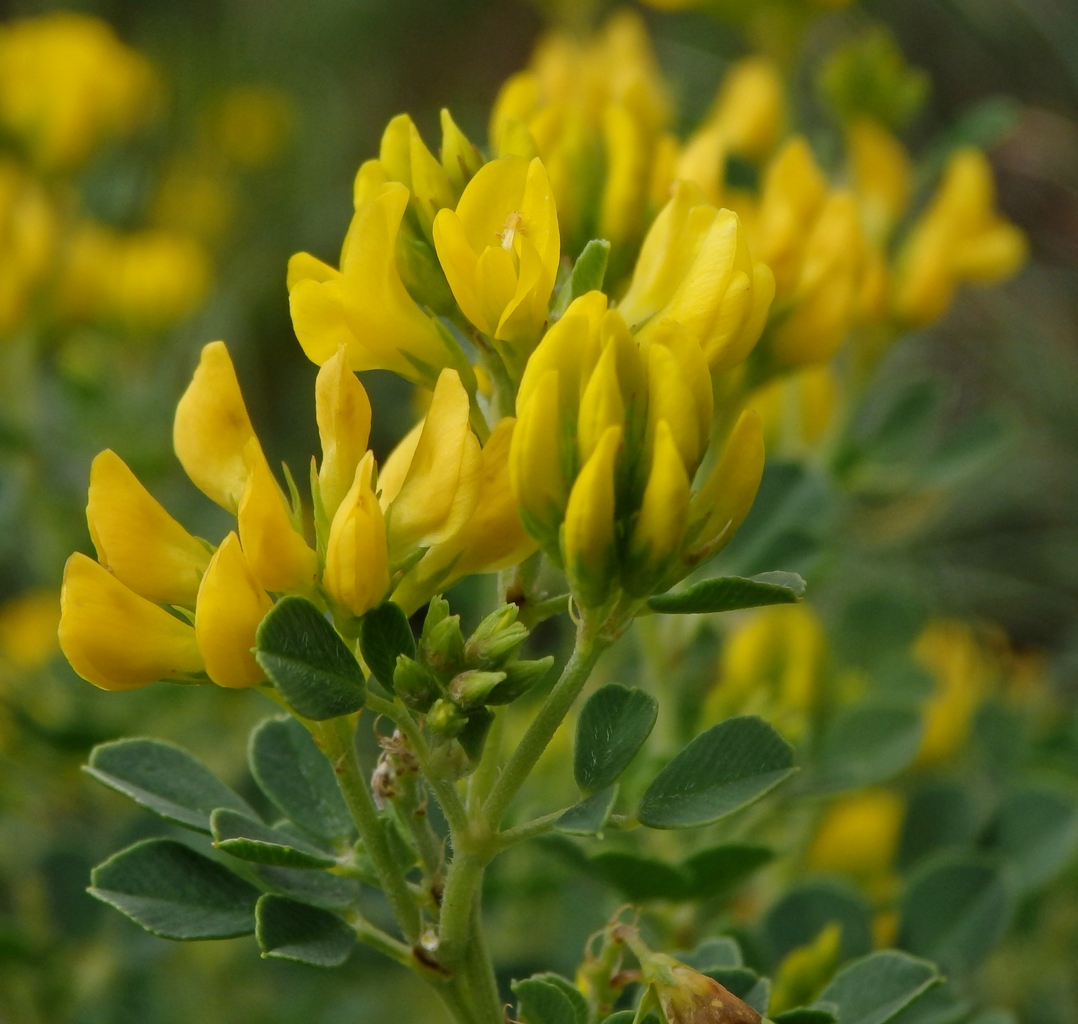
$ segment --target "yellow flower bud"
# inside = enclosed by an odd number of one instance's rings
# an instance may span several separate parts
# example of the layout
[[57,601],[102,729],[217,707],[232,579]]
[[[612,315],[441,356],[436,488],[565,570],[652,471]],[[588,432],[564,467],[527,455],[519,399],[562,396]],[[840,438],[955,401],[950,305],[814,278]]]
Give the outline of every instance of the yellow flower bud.
[[561,385],[559,371],[551,369],[535,385],[534,392],[527,404],[521,406],[517,426],[513,435],[509,459],[510,482],[524,526],[547,552],[554,555],[557,550],[557,531],[563,517],[569,493],[563,455],[563,424],[560,409]]
[[252,572],[235,532],[230,532],[215,553],[201,583],[195,611],[195,636],[209,677],[215,684],[228,688],[242,688],[257,685],[266,679],[253,654],[256,630],[273,603]]
[[616,568],[614,520],[615,510],[615,470],[623,433],[621,426],[611,426],[606,430],[595,450],[576,478],[566,506],[562,543],[566,573],[576,599],[585,607],[599,606],[608,598]]
[[580,464],[585,463],[598,445],[601,438],[610,426],[623,426],[625,419],[625,403],[622,398],[617,369],[617,345],[607,344],[594,369],[582,395],[577,426],[577,438]]
[[185,622],[132,591],[105,569],[83,554],[75,553],[66,562],[61,593],[61,617],[58,635],[61,648],[74,669],[82,678],[105,690],[129,690],[160,679],[177,679],[190,677],[203,672],[203,661],[196,642],[195,630]]
[[393,599],[408,611],[418,608],[435,593],[447,588],[466,575],[493,572],[518,564],[535,551],[536,543],[524,530],[510,483],[509,459],[516,420],[508,416],[497,424],[482,452],[482,468],[478,501],[474,513],[452,537],[431,547],[418,565],[405,576],[394,592]]
[[[358,205],[345,240],[340,271],[328,277],[326,264],[316,264],[308,258],[290,265],[290,309],[296,335],[308,358],[320,366],[344,344],[352,370],[387,369],[415,382],[432,382],[440,369],[450,364],[454,358],[433,320],[424,313],[407,292],[397,266],[397,243],[402,221],[411,194],[400,182],[361,183],[357,180]],[[313,270],[312,276],[299,278],[298,274]]]
[[135,593],[155,604],[169,604],[194,607],[200,581],[210,559],[208,547],[192,536],[152,497],[122,460],[110,449],[96,456],[91,466],[87,513],[87,521],[99,562]]
[[883,245],[908,207],[912,189],[913,172],[910,157],[900,142],[877,122],[869,118],[859,118],[849,125],[847,132],[847,146],[854,189],[858,198],[863,226],[867,237],[877,244]]
[[762,331],[775,287],[768,266],[753,261],[737,215],[728,210],[717,210],[703,202],[699,187],[683,181],[646,236],[629,290],[618,308],[630,326],[647,321],[638,336],[646,341],[665,319],[679,322],[701,347],[712,373],[719,373],[734,367],[748,355]]
[[248,442],[255,437],[228,351],[223,342],[218,341],[205,345],[191,382],[178,404],[174,420],[173,441],[177,457],[192,482],[210,498],[228,511],[235,513],[245,488],[248,474],[244,453]]
[[483,165],[484,161],[476,146],[468,139],[457,125],[447,109],[442,108],[440,115],[442,135],[441,163],[455,194],[458,198],[468,183]]
[[381,601],[389,589],[388,551],[383,514],[372,487],[374,464],[373,453],[368,452],[357,466],[352,486],[337,510],[332,523],[326,554],[326,562],[323,580],[326,589],[336,602],[347,608],[356,616],[361,616]]
[[288,504],[256,439],[251,438],[244,451],[249,477],[238,510],[238,527],[243,550],[253,575],[261,587],[271,592],[309,591],[317,578],[318,564],[317,556],[293,525]]
[[626,589],[635,595],[643,596],[653,591],[680,554],[688,522],[690,481],[673,435],[666,421],[662,419],[656,426],[651,467],[640,508],[629,544],[627,572],[623,572]]
[[455,370],[444,370],[438,379],[427,415],[412,448],[409,438],[389,458],[381,482],[381,506],[386,513],[390,549],[395,563],[415,548],[431,546],[452,536],[474,512],[478,496],[482,460],[480,446],[469,424],[469,399]]
[[372,412],[368,396],[363,386],[349,367],[345,350],[342,348],[322,365],[317,376],[315,390],[316,415],[323,458],[318,477],[322,507],[330,521],[354,481],[355,470],[366,451],[370,432]]
[[464,314],[477,328],[495,340],[511,374],[518,380],[548,318],[548,307],[560,257],[560,240],[557,215],[546,171],[538,158],[529,162],[519,157],[505,157],[486,164],[472,177],[455,210],[441,210],[434,221],[434,242],[452,292]]
[[778,140],[785,114],[784,87],[782,78],[775,64],[765,57],[750,57],[737,62],[724,79],[716,100],[712,118],[729,151],[757,160],[762,159],[770,153]]
[[727,141],[719,125],[712,120],[693,133],[678,156],[674,177],[680,181],[691,182],[698,186],[705,201],[715,206],[722,205],[725,188],[725,174]]
[[904,805],[899,795],[887,789],[878,788],[861,791],[837,800],[826,809],[818,825],[807,855],[807,864],[812,870],[850,875],[862,880],[876,879],[886,875],[892,868],[904,814]]
[[747,409],[742,413],[731,432],[721,457],[705,482],[690,503],[690,520],[693,542],[700,549],[714,550],[728,543],[752,506],[762,477],[764,462],[764,450],[761,421],[753,410]]
[[382,136],[379,159],[389,179],[404,184],[412,194],[412,205],[424,234],[430,239],[434,216],[441,208],[454,206],[455,198],[447,173],[425,145],[414,123],[408,115],[403,114],[391,119]]
[[520,124],[526,123],[531,117],[540,103],[540,87],[538,77],[531,71],[522,71],[513,75],[504,82],[494,103],[489,130],[489,138],[492,151],[500,153],[503,146],[503,136],[509,123],[514,121]]
[[646,200],[649,189],[651,142],[647,129],[625,105],[612,104],[605,110],[602,125],[603,140],[606,153],[606,173],[599,214],[597,236],[608,240],[615,246],[638,237],[642,231]]

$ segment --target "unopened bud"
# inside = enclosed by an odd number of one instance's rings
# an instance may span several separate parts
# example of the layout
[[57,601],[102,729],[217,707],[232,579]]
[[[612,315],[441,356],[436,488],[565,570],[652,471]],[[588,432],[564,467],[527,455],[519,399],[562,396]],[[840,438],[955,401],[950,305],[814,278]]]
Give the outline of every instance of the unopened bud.
[[548,673],[554,662],[553,656],[548,656],[543,659],[511,662],[503,667],[502,674],[506,677],[488,693],[485,703],[489,705],[501,705],[513,702],[542,680]]
[[420,642],[420,650],[428,665],[436,672],[444,676],[453,676],[464,667],[464,641],[460,626],[459,614],[441,619]]
[[480,706],[486,703],[490,692],[505,679],[505,673],[477,670],[467,670],[457,675],[449,685],[449,692],[454,701],[466,708]]
[[690,968],[669,956],[655,953],[650,955],[643,966],[645,979],[651,984],[669,1024],[760,1024],[762,1018],[760,1014],[713,979]]
[[439,699],[433,705],[427,715],[427,726],[432,735],[440,739],[452,739],[462,731],[468,719],[463,710],[451,700]]
[[465,650],[465,661],[471,666],[483,669],[501,668],[502,663],[513,654],[528,635],[528,630],[524,625],[516,621],[519,609],[515,604],[506,604],[484,618],[468,640]]
[[440,694],[440,688],[433,674],[424,666],[403,654],[398,656],[394,672],[393,680],[395,692],[410,709],[425,714]]

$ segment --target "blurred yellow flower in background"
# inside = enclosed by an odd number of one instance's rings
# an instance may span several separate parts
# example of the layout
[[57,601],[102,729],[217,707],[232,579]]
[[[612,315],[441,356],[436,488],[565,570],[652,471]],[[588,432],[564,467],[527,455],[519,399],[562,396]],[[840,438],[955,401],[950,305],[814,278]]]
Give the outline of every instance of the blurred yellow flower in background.
[[25,671],[42,667],[57,653],[58,647],[56,632],[60,619],[60,603],[58,594],[51,590],[36,590],[27,592],[9,600],[0,607],[0,654],[15,669]]

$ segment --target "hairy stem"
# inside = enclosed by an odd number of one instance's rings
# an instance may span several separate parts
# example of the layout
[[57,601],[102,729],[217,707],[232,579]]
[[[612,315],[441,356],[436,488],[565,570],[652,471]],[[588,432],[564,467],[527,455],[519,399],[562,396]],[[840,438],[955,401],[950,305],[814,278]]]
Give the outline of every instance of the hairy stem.
[[492,960],[489,953],[483,928],[482,913],[482,893],[480,888],[473,901],[471,928],[471,940],[467,962],[474,1000],[481,1019],[489,1020],[491,1024],[502,1024],[505,1017]]
[[381,886],[384,891],[404,936],[411,944],[417,942],[420,934],[420,914],[402,870],[392,857],[382,826],[355,749],[353,728],[345,716],[319,724],[319,731],[325,749],[333,764],[339,788],[376,871]]

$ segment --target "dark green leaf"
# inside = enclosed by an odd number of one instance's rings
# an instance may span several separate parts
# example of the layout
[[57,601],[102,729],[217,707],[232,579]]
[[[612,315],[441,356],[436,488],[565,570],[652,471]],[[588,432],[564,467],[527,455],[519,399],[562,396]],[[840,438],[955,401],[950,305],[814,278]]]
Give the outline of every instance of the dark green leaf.
[[902,900],[898,944],[912,952],[935,961],[948,973],[961,974],[977,966],[988,954],[1008,923],[1012,907],[1011,894],[1000,870],[994,865],[973,857],[953,857],[938,863],[924,872],[910,884]]
[[321,721],[354,712],[363,707],[366,697],[366,687],[362,669],[337,632],[318,608],[305,598],[293,595],[283,598],[267,613],[256,633],[256,659],[292,708],[305,718]]
[[819,757],[819,787],[831,791],[863,787],[887,780],[909,765],[918,752],[922,733],[922,716],[917,708],[871,700],[840,711],[823,736]]
[[646,791],[640,804],[639,817],[642,824],[655,828],[685,828],[709,824],[760,799],[793,773],[793,751],[789,744],[766,722],[755,716],[740,716],[718,724],[697,737],[667,765]]
[[844,1024],[885,1024],[925,991],[940,981],[939,972],[933,964],[894,950],[888,950],[871,954],[844,967],[832,980],[818,997],[817,1004],[837,1007],[839,1020]]
[[909,798],[897,854],[897,864],[904,870],[943,850],[965,848],[973,844],[979,830],[979,815],[971,795],[962,783],[946,781],[931,781],[916,789]]
[[562,976],[552,972],[545,972],[531,977],[547,982],[555,986],[566,996],[573,1005],[577,1020],[577,1024],[587,1024],[589,1016],[589,1009],[586,997],[567,979]]
[[531,978],[513,983],[512,989],[518,1000],[517,1017],[526,1024],[577,1024],[577,1014],[573,1003],[557,984],[540,978]]
[[595,835],[602,831],[608,820],[616,799],[618,788],[616,784],[596,793],[570,808],[561,815],[555,825],[555,830],[569,835],[588,836]]
[[91,895],[111,905],[153,934],[176,940],[227,938],[251,933],[255,928],[254,911],[260,894],[257,889],[222,866],[174,840],[151,839],[134,844],[94,868],[91,877]]
[[256,936],[264,957],[277,958],[325,968],[341,966],[348,958],[355,944],[355,932],[343,920],[328,911],[273,894],[265,894],[259,899],[256,910],[257,923]]
[[593,239],[588,242],[575,262],[570,277],[561,287],[556,298],[552,313],[553,319],[559,319],[564,313],[573,300],[590,291],[601,289],[605,277],[610,249],[610,241]]
[[846,884],[833,881],[808,882],[791,889],[769,909],[762,923],[760,937],[770,963],[778,965],[792,950],[812,942],[824,927],[834,921],[842,927],[841,958],[847,960],[867,954],[873,947],[871,908],[856,890]]
[[771,1019],[774,1024],[834,1024],[838,1019],[836,1012],[824,1007],[798,1007],[776,1015]]
[[952,982],[946,980],[942,983],[935,985],[919,996],[893,1018],[891,1024],[955,1024],[968,1016],[972,1008],[970,1001]]
[[736,941],[728,936],[723,936],[703,940],[692,952],[679,954],[677,959],[698,971],[708,973],[716,970],[736,968],[743,966],[742,954]]
[[227,808],[218,808],[211,817],[211,825],[216,847],[224,852],[243,860],[264,864],[302,869],[316,869],[334,866],[336,859],[311,844],[299,842],[286,834],[244,815]]
[[416,649],[415,642],[407,617],[402,609],[391,601],[387,601],[372,609],[363,617],[360,644],[364,660],[373,675],[390,693],[394,692],[393,679],[397,658],[402,654],[409,658],[414,658]]
[[679,866],[626,851],[618,850],[602,850],[590,859],[590,872],[608,884],[616,888],[630,901],[639,902],[655,899],[685,900],[690,880],[687,875]]
[[344,912],[355,908],[361,895],[361,884],[357,879],[343,877],[326,872],[267,866],[258,866],[255,870],[266,886],[278,894],[290,897],[300,902],[336,912]]
[[1037,784],[1024,786],[1010,792],[1003,801],[991,831],[991,846],[1017,868],[1022,885],[1031,889],[1047,882],[1069,862],[1078,843],[1078,806],[1072,794],[1050,785]]
[[589,794],[605,789],[616,781],[649,736],[657,718],[658,705],[655,699],[643,690],[614,683],[602,687],[591,695],[581,710],[577,725],[574,752],[574,773],[577,784],[584,793]]
[[647,604],[654,612],[692,614],[722,612],[768,605],[798,602],[805,592],[805,581],[796,573],[768,572],[749,578],[734,576],[720,577],[702,581],[676,593],[659,595],[650,599]]
[[129,738],[103,744],[94,748],[85,771],[101,783],[127,796],[142,806],[170,821],[206,834],[210,833],[210,815],[216,807],[228,807],[243,813],[255,814],[244,800],[216,778],[207,767],[182,748],[174,744],[148,738]]
[[495,719],[494,712],[483,706],[469,711],[466,723],[457,737],[458,741],[470,760],[474,763],[481,758],[487,735]]
[[[618,1011],[608,1016],[601,1024],[633,1024],[636,1015],[634,1010]],[[654,1017],[653,1013],[650,1017]]]
[[774,852],[767,847],[759,845],[731,843],[711,847],[697,852],[682,861],[681,868],[689,877],[689,898],[696,899],[712,898],[729,893],[756,871],[774,858]]
[[248,758],[251,771],[260,788],[281,813],[313,835],[328,840],[346,839],[352,834],[353,826],[330,763],[319,750],[308,732],[299,722],[289,717],[267,719],[252,732],[249,743]]

